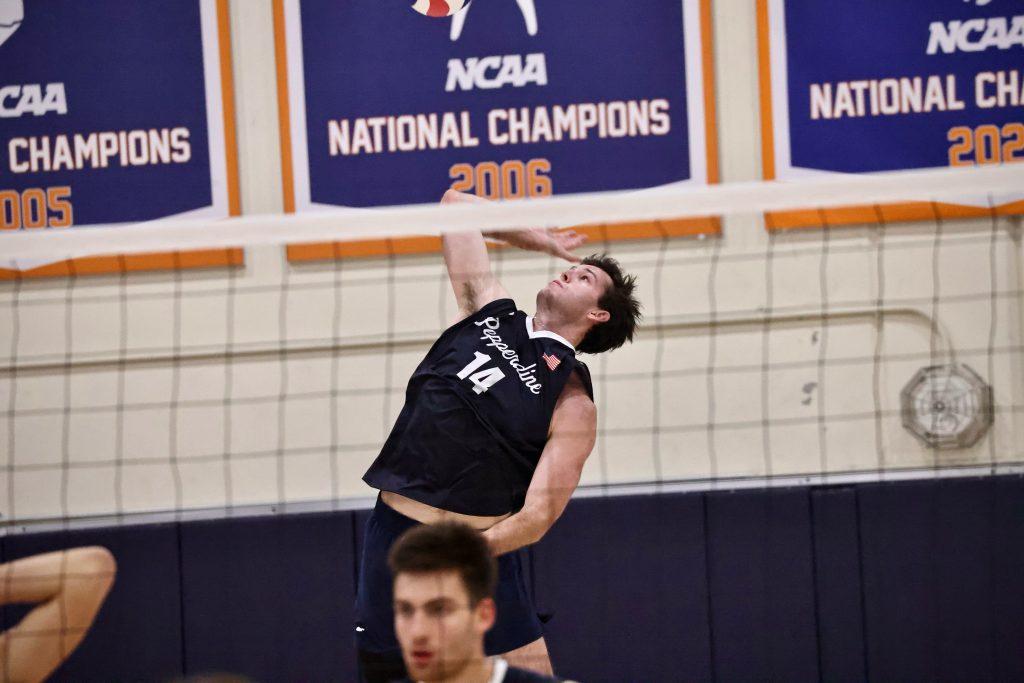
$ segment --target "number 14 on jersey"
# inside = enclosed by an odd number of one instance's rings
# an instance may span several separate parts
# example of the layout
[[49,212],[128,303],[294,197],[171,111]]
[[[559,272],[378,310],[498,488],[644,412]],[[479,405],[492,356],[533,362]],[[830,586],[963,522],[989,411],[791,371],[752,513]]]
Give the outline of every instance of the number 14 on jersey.
[[499,368],[492,368],[479,370],[482,366],[493,359],[488,355],[475,350],[475,356],[473,360],[462,369],[456,376],[460,379],[465,379],[468,377],[473,386],[473,391],[478,395],[483,393],[500,380],[506,376]]

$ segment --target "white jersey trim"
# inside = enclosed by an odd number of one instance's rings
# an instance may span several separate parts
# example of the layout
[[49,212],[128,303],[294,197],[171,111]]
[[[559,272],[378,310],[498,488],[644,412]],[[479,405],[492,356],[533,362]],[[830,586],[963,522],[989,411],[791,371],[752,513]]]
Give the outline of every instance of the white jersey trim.
[[576,349],[571,343],[559,335],[549,331],[535,331],[533,324],[533,316],[527,315],[525,320],[526,330],[530,339],[541,337],[553,339],[565,345],[575,353]]
[[493,668],[492,675],[488,683],[502,683],[508,668],[508,664],[507,661],[499,657],[495,657],[493,661]]

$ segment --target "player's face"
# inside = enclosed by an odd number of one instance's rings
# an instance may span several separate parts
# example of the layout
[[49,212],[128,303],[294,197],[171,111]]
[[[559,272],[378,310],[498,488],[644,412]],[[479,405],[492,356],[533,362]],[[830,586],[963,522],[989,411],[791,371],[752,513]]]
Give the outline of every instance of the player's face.
[[426,573],[400,573],[395,580],[393,588],[396,634],[402,649],[403,657],[411,679],[426,682],[443,681],[455,677],[474,659],[483,657],[483,636],[494,622],[494,603],[489,597],[472,606],[461,577],[456,570]]
[[[581,264],[570,268],[564,271],[538,294],[538,302],[543,299],[548,307],[556,310],[568,319],[579,319],[601,310],[597,302],[612,283],[611,277],[603,270],[595,266]],[[592,322],[601,322],[596,319]]]

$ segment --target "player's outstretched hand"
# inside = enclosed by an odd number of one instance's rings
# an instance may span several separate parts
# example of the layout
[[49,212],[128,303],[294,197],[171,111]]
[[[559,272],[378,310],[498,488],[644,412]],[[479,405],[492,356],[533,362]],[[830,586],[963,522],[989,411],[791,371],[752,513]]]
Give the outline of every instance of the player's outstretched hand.
[[489,237],[502,240],[521,249],[546,253],[573,263],[578,263],[582,259],[570,251],[586,243],[586,236],[578,233],[571,229],[561,230],[538,228],[503,231],[485,234]]
[[479,196],[462,192],[452,189],[448,189],[444,194],[441,200],[441,204],[477,203],[486,203],[488,200]]
[[[547,253],[574,263],[580,262],[581,258],[571,252],[585,243],[588,238],[572,229],[560,230],[537,228],[497,231],[485,231],[485,235],[490,238],[503,241],[522,249]],[[441,204],[483,203],[489,200],[477,196],[449,189],[443,195]]]
[[541,251],[566,260],[570,262],[577,263],[581,261],[580,257],[571,252],[586,242],[586,236],[571,229],[561,230],[532,229],[524,232],[530,232],[531,241],[536,243],[534,250]]

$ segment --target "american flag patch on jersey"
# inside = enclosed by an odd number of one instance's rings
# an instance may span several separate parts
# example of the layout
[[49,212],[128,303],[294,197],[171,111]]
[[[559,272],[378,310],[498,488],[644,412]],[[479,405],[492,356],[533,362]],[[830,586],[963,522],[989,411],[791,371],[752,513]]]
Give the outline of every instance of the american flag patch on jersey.
[[542,357],[551,371],[556,370],[560,363],[560,359],[553,355],[543,354],[542,353]]

